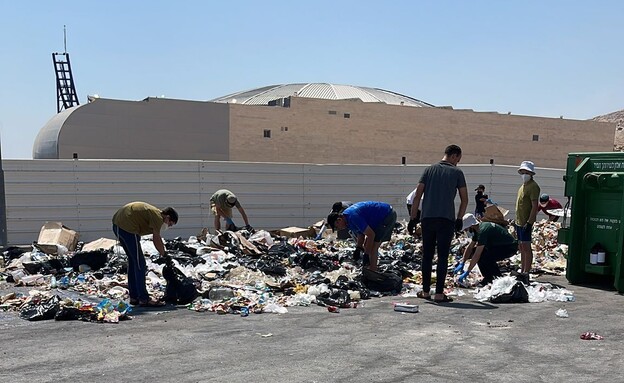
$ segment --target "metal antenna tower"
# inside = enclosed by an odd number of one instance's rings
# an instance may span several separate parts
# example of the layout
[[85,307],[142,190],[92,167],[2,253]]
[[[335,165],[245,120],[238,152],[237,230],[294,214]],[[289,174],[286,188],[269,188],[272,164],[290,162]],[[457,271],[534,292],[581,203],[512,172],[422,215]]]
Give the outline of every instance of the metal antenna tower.
[[56,77],[57,101],[57,113],[69,108],[79,105],[78,99],[74,84],[69,55],[67,52],[66,43],[66,26],[64,26],[64,53],[52,53]]

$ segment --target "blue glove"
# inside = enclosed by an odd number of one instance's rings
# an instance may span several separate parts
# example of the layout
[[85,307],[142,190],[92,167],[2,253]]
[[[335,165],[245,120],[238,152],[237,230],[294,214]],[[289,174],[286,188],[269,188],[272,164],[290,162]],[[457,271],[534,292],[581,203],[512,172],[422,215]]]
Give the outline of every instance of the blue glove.
[[455,268],[453,271],[454,274],[458,274],[462,272],[465,264],[463,263],[465,262],[460,262]]
[[466,270],[468,271],[463,272],[459,278],[458,282],[463,283],[465,279],[470,273],[470,271]]

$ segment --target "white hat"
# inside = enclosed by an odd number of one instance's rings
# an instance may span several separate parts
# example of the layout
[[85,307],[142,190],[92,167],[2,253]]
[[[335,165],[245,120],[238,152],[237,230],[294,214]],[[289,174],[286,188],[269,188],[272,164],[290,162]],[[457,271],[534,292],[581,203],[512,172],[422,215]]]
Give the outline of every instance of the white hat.
[[533,162],[531,161],[523,161],[520,166],[518,170],[518,171],[523,170],[525,170],[530,172],[533,174],[535,174],[535,166]]
[[468,213],[463,216],[463,220],[462,231],[465,230],[471,226],[478,224],[479,222],[473,214],[469,213]]

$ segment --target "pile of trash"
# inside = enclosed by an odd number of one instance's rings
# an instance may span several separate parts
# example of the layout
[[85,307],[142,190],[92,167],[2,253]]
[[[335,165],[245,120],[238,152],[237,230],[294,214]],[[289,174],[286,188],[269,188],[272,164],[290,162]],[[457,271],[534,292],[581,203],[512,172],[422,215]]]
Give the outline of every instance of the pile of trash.
[[[388,286],[375,284],[372,278],[362,273],[362,260],[354,258],[355,242],[351,239],[338,241],[329,230],[318,240],[282,236],[262,230],[252,232],[245,230],[210,233],[206,230],[185,240],[178,238],[166,241],[167,257],[160,257],[150,236],[141,237],[141,246],[146,258],[147,270],[146,283],[150,297],[186,307],[197,312],[212,312],[220,314],[287,313],[287,307],[317,305],[339,308],[353,308],[369,297],[399,294],[410,296],[422,289],[421,261],[422,257],[422,244],[420,239],[407,234],[405,223],[398,223],[391,241],[383,243],[379,251],[379,272],[398,280],[398,285]],[[116,322],[130,317],[127,284],[127,256],[115,240],[103,238],[87,244],[77,242],[69,246],[34,243],[32,247],[12,247],[5,250],[0,258],[0,291],[9,284],[34,289],[26,293],[13,292],[0,300],[0,309],[19,311],[22,317],[29,320],[52,319],[74,319],[101,322]],[[566,247],[556,243],[556,224],[543,221],[535,225],[534,244],[537,271],[560,274],[565,268]],[[460,259],[470,239],[463,234],[453,240],[449,257],[449,270]],[[445,284],[450,295],[463,295],[450,271]],[[501,267],[508,271],[517,270],[520,256],[514,256]],[[54,292],[72,291],[79,294],[82,300],[63,299]],[[472,283],[480,278],[478,270],[471,275]],[[28,314],[38,310],[42,313]]]

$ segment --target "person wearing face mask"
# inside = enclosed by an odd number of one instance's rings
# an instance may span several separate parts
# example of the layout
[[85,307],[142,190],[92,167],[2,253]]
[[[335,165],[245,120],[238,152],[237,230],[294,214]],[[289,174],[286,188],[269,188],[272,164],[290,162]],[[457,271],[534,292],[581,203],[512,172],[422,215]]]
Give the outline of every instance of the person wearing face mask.
[[[502,274],[497,264],[497,262],[510,257],[516,254],[518,250],[518,243],[505,227],[492,222],[479,222],[473,214],[466,214],[463,218],[463,230],[468,230],[472,240],[463,253],[463,258],[455,268],[453,273],[460,274],[458,281],[463,284],[466,278],[477,264],[483,276],[483,280],[478,285],[484,286],[490,283],[496,278],[502,276]],[[468,267],[464,270],[465,263],[470,259]]]
[[475,202],[476,206],[474,215],[478,218],[482,218],[485,213],[486,202],[489,197],[485,192],[485,186],[481,184],[475,189],[476,194],[475,195]]
[[162,306],[164,303],[150,299],[145,285],[146,275],[146,262],[140,244],[140,236],[152,234],[153,242],[161,257],[165,257],[165,247],[160,232],[178,223],[178,214],[171,206],[162,210],[145,202],[136,201],[126,204],[115,213],[112,219],[114,233],[126,253],[128,260],[128,287],[131,305],[137,305],[146,307],[155,306]]
[[522,184],[518,191],[516,205],[515,227],[521,254],[521,272],[518,279],[527,284],[529,283],[529,273],[532,267],[533,255],[531,244],[532,227],[535,222],[539,208],[538,204],[540,196],[540,188],[533,178],[535,174],[535,167],[533,162],[529,161],[523,161],[518,170],[522,180]]
[[245,229],[251,231],[253,230],[249,223],[246,213],[235,194],[226,189],[219,189],[210,197],[210,205],[211,211],[214,216],[214,225],[216,230],[221,230],[221,218],[223,218],[226,224],[225,229],[236,232],[237,228],[232,219],[232,208],[236,207],[245,222]]

